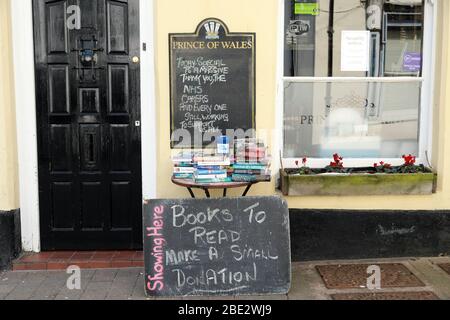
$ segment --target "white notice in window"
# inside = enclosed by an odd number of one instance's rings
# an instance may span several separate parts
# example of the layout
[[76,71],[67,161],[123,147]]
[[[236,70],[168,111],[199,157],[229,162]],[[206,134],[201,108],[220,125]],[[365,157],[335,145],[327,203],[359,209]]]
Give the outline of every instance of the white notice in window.
[[370,35],[370,31],[342,31],[341,52],[341,71],[356,71],[365,72],[369,71]]

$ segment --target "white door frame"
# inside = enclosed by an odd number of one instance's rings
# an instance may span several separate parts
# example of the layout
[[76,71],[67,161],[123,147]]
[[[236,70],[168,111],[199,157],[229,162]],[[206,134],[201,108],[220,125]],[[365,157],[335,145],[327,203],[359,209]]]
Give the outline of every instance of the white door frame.
[[[32,0],[11,0],[12,32],[15,82],[16,116],[20,194],[21,227],[23,251],[39,252],[41,247],[40,239],[38,166],[37,131],[35,89],[34,43],[33,28]],[[156,197],[156,169],[157,165],[156,148],[157,143],[155,98],[154,23],[154,0],[140,0],[140,33],[141,43],[146,43],[146,51],[141,50],[141,101],[142,169],[143,195],[144,199],[152,199]]]

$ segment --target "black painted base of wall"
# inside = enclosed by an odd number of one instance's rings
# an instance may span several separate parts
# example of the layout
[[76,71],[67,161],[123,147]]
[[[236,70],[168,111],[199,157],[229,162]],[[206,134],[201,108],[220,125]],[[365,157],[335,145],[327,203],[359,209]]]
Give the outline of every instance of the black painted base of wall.
[[21,247],[20,218],[19,210],[14,210],[16,211],[4,212],[0,211],[0,270],[8,268],[11,264],[12,260],[18,256],[21,251]]
[[431,257],[450,254],[450,211],[353,211],[331,210],[305,210],[295,209],[290,211],[292,256],[292,261],[305,261],[355,259],[406,257]]
[[[405,257],[430,257],[444,255],[450,255],[450,211],[367,211],[290,209],[292,261],[299,261],[338,260]],[[21,253],[20,217],[19,210],[10,212],[0,212],[0,270],[9,267],[13,259]]]

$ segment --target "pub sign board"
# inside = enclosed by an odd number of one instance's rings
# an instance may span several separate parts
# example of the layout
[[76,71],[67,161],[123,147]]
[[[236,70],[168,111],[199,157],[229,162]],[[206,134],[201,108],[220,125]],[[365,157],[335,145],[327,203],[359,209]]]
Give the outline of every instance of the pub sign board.
[[[213,143],[216,137],[225,135],[230,130],[252,131],[255,127],[255,55],[256,33],[230,33],[225,23],[218,19],[212,18],[201,21],[194,34],[169,34],[170,58],[170,92],[171,114],[171,148],[184,148],[203,147]],[[189,138],[185,138],[187,133]]]
[[287,203],[279,197],[245,197],[240,198],[169,200],[152,200],[144,202],[144,238],[145,286],[147,295],[158,297],[191,296],[209,296],[287,294],[291,283],[291,265],[289,219]]

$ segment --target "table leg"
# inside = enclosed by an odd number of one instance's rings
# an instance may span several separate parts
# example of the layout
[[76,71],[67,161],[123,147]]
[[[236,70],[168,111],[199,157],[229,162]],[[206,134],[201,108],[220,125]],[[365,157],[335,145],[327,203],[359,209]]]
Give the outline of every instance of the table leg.
[[210,194],[208,189],[206,187],[204,190],[207,198],[210,198]]
[[195,199],[196,198],[194,193],[193,192],[191,188],[187,188],[192,198]]
[[227,190],[228,189],[224,188],[223,193],[223,197],[227,197]]
[[247,195],[250,190],[252,186],[252,184],[248,185],[245,191],[242,196],[243,197],[247,196]]

